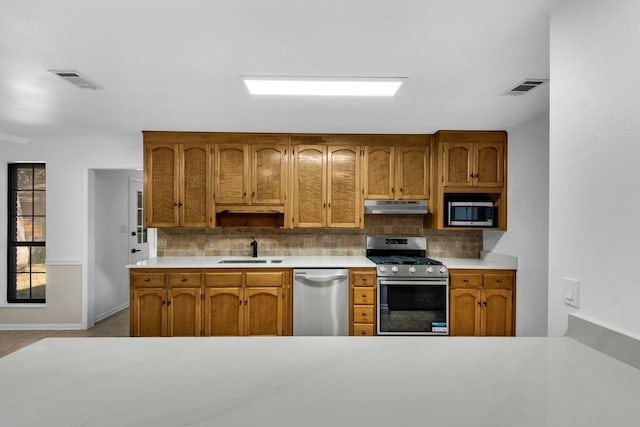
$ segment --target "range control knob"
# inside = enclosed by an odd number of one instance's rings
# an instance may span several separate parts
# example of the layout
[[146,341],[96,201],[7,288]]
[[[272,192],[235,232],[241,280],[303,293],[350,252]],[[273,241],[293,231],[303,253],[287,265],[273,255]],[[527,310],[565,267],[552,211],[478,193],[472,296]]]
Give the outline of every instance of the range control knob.
[[386,270],[385,266],[379,266],[379,272],[382,273],[386,271]]
[[392,272],[394,273],[398,272],[398,268],[397,266],[393,266],[392,268]]
[[428,274],[433,273],[433,268],[431,267],[427,267],[427,268],[426,270]]
[[446,271],[446,267],[442,266],[444,267],[440,267],[439,272],[441,273],[445,273]]
[[415,273],[416,269],[416,268],[412,266],[409,268],[409,272],[411,273]]

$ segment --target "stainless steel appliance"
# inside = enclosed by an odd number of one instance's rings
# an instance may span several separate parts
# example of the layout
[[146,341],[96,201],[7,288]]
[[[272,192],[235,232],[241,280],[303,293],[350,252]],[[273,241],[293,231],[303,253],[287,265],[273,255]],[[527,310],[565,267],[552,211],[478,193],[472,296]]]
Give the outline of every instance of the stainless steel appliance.
[[449,201],[448,204],[447,221],[447,225],[452,226],[468,226],[491,227],[495,224],[493,220],[494,214],[493,203],[490,201]]
[[349,334],[349,284],[348,279],[349,275],[347,269],[294,269],[293,298],[293,335],[302,336],[345,336]]
[[370,260],[376,263],[377,277],[377,335],[448,335],[449,300],[448,295],[449,280],[447,267],[439,261],[426,257],[427,242],[425,237],[408,237],[368,236],[366,240],[366,254]]
[[364,214],[428,214],[428,203],[424,200],[364,200]]

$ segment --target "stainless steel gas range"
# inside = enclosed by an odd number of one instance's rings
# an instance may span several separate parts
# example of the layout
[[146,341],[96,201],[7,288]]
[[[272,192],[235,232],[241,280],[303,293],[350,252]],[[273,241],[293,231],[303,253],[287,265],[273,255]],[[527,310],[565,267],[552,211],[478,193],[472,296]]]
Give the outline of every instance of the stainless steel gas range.
[[368,258],[376,263],[377,277],[377,335],[449,335],[448,318],[449,306],[448,289],[449,283],[447,267],[439,261],[426,257],[427,242],[425,237],[368,236],[366,240],[366,253]]

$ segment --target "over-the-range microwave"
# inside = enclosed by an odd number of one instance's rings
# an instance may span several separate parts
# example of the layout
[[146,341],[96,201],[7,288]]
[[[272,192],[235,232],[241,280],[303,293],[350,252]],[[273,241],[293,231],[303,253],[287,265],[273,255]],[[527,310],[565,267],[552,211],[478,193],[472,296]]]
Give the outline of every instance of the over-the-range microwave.
[[465,226],[490,227],[494,227],[494,210],[492,201],[448,201],[448,209],[447,226]]

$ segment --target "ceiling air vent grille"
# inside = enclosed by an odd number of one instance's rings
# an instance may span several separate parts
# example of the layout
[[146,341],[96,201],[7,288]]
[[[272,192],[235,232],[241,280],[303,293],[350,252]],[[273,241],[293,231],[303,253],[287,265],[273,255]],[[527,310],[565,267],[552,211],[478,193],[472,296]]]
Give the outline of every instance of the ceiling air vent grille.
[[534,79],[530,78],[524,80],[517,84],[512,88],[503,93],[503,95],[512,95],[517,96],[525,94],[549,81],[546,79]]
[[76,86],[83,89],[104,89],[102,87],[85,76],[75,70],[47,70]]

